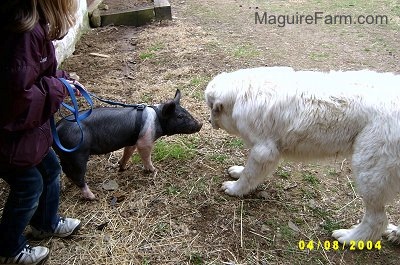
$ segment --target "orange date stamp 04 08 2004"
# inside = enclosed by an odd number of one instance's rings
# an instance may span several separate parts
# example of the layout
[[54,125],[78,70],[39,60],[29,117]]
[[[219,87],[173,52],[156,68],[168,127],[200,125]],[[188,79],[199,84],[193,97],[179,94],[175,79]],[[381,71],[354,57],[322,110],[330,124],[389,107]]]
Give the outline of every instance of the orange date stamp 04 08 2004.
[[317,240],[318,241],[310,240],[299,240],[298,245],[299,250],[306,250],[311,251],[316,250],[337,251],[349,249],[350,251],[361,250],[380,250],[382,246],[381,245],[381,241],[375,241],[377,242],[369,241],[355,241],[345,242],[342,244],[336,240],[332,241],[327,240],[323,241]]

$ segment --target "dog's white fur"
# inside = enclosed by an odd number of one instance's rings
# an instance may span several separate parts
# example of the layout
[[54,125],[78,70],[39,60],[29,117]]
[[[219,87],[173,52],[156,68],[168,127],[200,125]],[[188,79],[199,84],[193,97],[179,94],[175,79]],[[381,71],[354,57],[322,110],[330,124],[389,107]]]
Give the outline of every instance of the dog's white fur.
[[263,182],[264,178],[272,173],[282,157],[297,158],[319,158],[340,154],[345,155],[352,154],[352,167],[356,179],[358,191],[363,199],[365,207],[365,214],[360,224],[349,229],[334,230],[333,236],[341,242],[379,240],[384,233],[390,240],[400,242],[400,228],[388,224],[384,206],[393,199],[400,189],[400,76],[389,73],[378,73],[371,71],[331,72],[327,73],[307,71],[296,71],[287,67],[260,68],[247,69],[217,75],[208,85],[205,92],[206,101],[211,111],[210,121],[214,129],[221,128],[234,135],[240,136],[250,149],[246,166],[233,166],[228,169],[229,174],[238,180],[224,182],[222,188],[228,195],[241,196],[250,192]]

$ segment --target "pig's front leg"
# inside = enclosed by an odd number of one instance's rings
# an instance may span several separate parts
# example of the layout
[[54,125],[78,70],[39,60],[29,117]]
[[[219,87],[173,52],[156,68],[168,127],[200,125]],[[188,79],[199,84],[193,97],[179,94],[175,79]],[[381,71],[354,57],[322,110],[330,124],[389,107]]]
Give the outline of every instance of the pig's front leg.
[[151,158],[151,153],[154,145],[154,141],[151,133],[150,130],[145,133],[145,135],[138,140],[136,145],[143,164],[145,170],[147,171],[154,172],[155,168],[152,163]]
[[127,163],[133,154],[136,148],[136,145],[132,145],[134,146],[126,146],[124,149],[122,158],[119,161],[119,171],[123,171],[127,169]]

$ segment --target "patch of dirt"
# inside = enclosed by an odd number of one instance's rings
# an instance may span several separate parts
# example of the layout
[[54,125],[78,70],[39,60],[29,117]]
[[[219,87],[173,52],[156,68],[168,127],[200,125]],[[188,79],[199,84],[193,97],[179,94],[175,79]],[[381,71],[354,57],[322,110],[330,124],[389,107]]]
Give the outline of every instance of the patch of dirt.
[[[53,250],[48,264],[397,264],[399,249],[383,239],[381,250],[359,251],[323,249],[302,250],[298,247],[300,240],[333,243],[331,233],[333,229],[348,227],[359,222],[363,214],[362,201],[356,194],[349,161],[341,158],[309,163],[282,161],[274,174],[252,194],[241,198],[230,197],[219,190],[222,182],[229,179],[225,171],[230,165],[245,165],[248,150],[237,139],[222,132],[213,130],[207,121],[209,114],[204,101],[203,92],[209,80],[218,73],[249,67],[282,65],[302,69],[330,70],[362,69],[367,68],[379,71],[400,72],[399,57],[399,26],[394,20],[389,26],[364,26],[290,25],[283,27],[268,25],[254,25],[254,11],[266,11],[277,14],[296,11],[305,13],[314,11],[313,1],[241,1],[215,0],[191,1],[171,0],[174,21],[164,21],[138,28],[109,26],[90,30],[80,40],[73,55],[63,63],[62,69],[79,74],[81,83],[91,92],[105,98],[123,102],[156,104],[173,97],[177,88],[182,91],[181,104],[205,125],[200,132],[192,135],[165,137],[159,140],[192,148],[195,156],[176,158],[170,157],[153,161],[157,169],[156,175],[143,172],[140,162],[132,162],[130,168],[123,172],[118,172],[116,165],[122,154],[121,150],[102,156],[92,156],[88,164],[87,181],[97,198],[94,202],[80,201],[80,191],[63,176],[63,188],[60,213],[82,219],[82,229],[72,240],[55,238],[34,243],[45,245]],[[387,14],[394,18],[399,15],[393,0],[384,4],[350,7],[344,0],[334,5],[328,1],[319,1],[318,9],[327,12],[371,12]],[[388,209],[390,221],[397,224],[399,203],[395,202]],[[119,191],[104,191],[101,184],[114,179],[119,185]],[[0,182],[0,201],[4,202],[7,186]],[[111,56],[107,58],[93,56],[89,53],[99,53]],[[113,203],[113,197],[124,198]],[[106,223],[105,227],[100,231],[98,226]],[[96,106],[105,106],[96,100]]]

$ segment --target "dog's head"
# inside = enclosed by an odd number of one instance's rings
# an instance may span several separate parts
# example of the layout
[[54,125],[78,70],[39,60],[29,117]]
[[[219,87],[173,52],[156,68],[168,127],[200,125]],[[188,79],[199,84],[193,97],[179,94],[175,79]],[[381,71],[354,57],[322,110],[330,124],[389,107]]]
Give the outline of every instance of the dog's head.
[[220,117],[223,115],[223,103],[215,99],[215,97],[209,93],[206,92],[206,102],[211,111],[209,119],[209,121],[214,129],[218,129],[222,127],[219,124]]
[[221,74],[214,78],[208,85],[205,91],[205,97],[207,105],[210,108],[211,112],[209,119],[209,121],[214,129],[218,129],[220,128],[232,134],[237,134],[236,122],[232,118],[232,111],[235,100],[235,94],[232,89],[229,89],[231,84],[226,82],[223,78],[225,74]]

